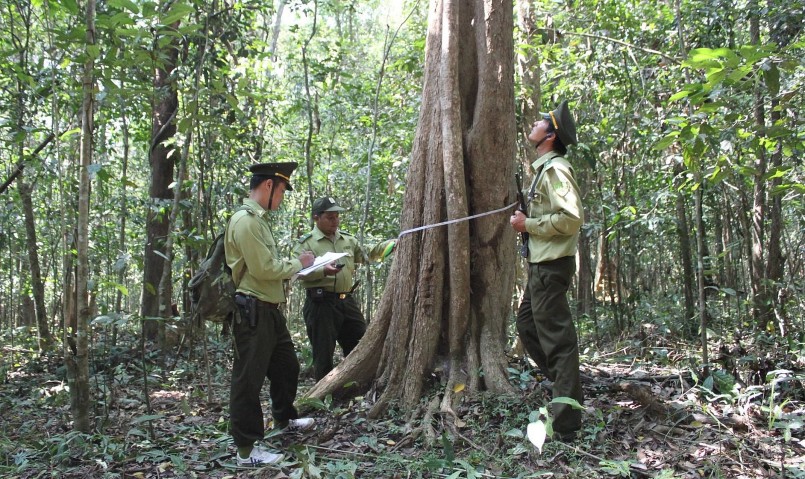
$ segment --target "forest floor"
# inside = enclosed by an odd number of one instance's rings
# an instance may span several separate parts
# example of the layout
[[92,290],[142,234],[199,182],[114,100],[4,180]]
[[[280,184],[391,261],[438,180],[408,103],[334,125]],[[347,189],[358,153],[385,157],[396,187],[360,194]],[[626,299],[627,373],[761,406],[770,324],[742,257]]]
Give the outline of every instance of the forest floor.
[[[554,477],[805,478],[805,394],[801,360],[789,359],[762,384],[734,387],[730,375],[719,371],[700,383],[685,363],[690,359],[670,348],[620,347],[605,355],[582,356],[585,396],[584,427],[577,441],[569,444],[549,440],[540,450],[528,440],[526,429],[551,398],[539,375],[523,359],[512,359],[509,373],[520,392],[514,395],[465,395],[455,402],[455,418],[437,413],[425,421],[424,406],[418,411],[391,410],[379,420],[367,419],[372,394],[343,401],[300,401],[317,421],[317,428],[305,433],[268,433],[265,444],[284,453],[286,459],[278,465],[248,471],[235,468],[233,448],[227,432],[228,365],[227,341],[213,342],[210,348],[212,388],[208,390],[204,362],[195,354],[149,370],[148,401],[144,400],[142,360],[136,348],[94,351],[92,385],[97,432],[87,435],[71,431],[69,397],[64,380],[64,368],[58,354],[39,358],[24,348],[4,346],[0,374],[0,477],[29,478],[319,478],[529,478]],[[441,378],[435,372],[430,383],[431,398],[439,393]],[[303,373],[300,396],[313,382]]]

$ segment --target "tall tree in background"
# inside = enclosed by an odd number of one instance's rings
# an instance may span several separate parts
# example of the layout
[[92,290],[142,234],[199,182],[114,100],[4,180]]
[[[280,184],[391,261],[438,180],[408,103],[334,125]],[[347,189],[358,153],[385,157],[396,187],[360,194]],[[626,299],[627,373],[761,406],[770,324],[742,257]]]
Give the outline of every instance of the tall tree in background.
[[86,56],[82,81],[83,91],[83,102],[81,113],[80,167],[79,171],[80,179],[78,209],[77,246],[76,304],[78,315],[77,328],[73,335],[65,343],[65,360],[67,365],[74,429],[85,433],[89,433],[91,424],[89,415],[90,401],[88,356],[90,307],[88,293],[89,271],[89,223],[90,185],[89,170],[93,156],[94,72],[95,44],[95,0],[88,0],[86,8]]
[[[383,391],[371,414],[379,415],[394,401],[405,408],[415,405],[421,397],[428,372],[438,368],[448,376],[440,409],[449,413],[456,393],[463,390],[512,391],[506,375],[505,332],[510,313],[515,257],[515,240],[507,212],[403,236],[397,247],[392,270],[379,308],[361,343],[340,366],[308,392],[310,396],[319,397],[339,392],[344,384],[355,382],[367,386],[372,380]],[[510,2],[481,0],[446,1],[431,0],[422,103],[411,159],[401,223],[402,230],[501,208],[512,201],[516,127],[514,114],[513,59],[513,9]]]
[[[155,64],[153,92],[152,132],[148,151],[151,174],[149,192],[150,203],[147,210],[146,225],[146,241],[144,253],[143,284],[140,313],[143,320],[143,333],[148,340],[157,338],[158,323],[148,319],[161,316],[157,289],[162,276],[163,268],[170,265],[164,260],[168,257],[165,250],[165,244],[169,229],[169,216],[171,201],[173,195],[170,185],[174,181],[175,147],[173,140],[176,130],[175,120],[178,110],[178,96],[172,75],[177,63],[179,51],[178,44],[180,37],[171,33],[179,25],[165,26],[169,31],[159,31],[155,39],[153,55]],[[171,38],[166,43],[163,38]],[[167,2],[168,8],[173,2]]]
[[[45,305],[45,287],[42,277],[35,224],[35,216],[32,197],[32,191],[36,183],[36,177],[32,175],[30,182],[25,181],[22,168],[26,165],[25,139],[29,136],[24,134],[31,126],[28,122],[28,111],[27,100],[32,97],[29,92],[30,84],[33,80],[29,72],[29,63],[31,40],[33,35],[32,8],[30,4],[23,2],[8,8],[8,23],[10,31],[9,39],[17,60],[16,88],[15,95],[16,104],[13,113],[16,120],[18,165],[16,169],[19,173],[18,188],[26,232],[27,260],[30,270],[30,280],[37,330],[39,334],[39,350],[49,349],[54,339],[49,330]],[[36,152],[49,142],[50,136]]]

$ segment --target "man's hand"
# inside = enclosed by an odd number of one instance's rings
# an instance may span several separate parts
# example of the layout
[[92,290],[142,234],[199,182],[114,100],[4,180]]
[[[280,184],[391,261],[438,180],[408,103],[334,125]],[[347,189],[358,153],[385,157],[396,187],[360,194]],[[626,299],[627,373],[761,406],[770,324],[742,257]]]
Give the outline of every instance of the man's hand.
[[334,276],[340,271],[343,266],[342,264],[340,267],[335,263],[331,263],[324,266],[323,271],[325,276]]
[[301,253],[298,258],[301,263],[302,263],[304,269],[312,265],[314,261],[315,257],[315,255],[310,251],[306,251],[302,253]]
[[525,221],[527,217],[524,213],[518,210],[510,217],[510,223],[515,231],[522,233],[526,231]]

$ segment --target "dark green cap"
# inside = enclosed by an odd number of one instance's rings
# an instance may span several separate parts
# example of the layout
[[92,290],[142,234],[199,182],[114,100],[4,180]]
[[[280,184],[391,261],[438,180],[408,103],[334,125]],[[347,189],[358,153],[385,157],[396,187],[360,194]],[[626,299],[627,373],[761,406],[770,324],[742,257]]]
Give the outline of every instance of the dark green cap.
[[290,180],[291,176],[298,165],[296,162],[282,162],[280,163],[261,163],[250,166],[249,171],[255,176],[267,177],[268,178],[278,177],[285,181],[287,185],[287,190],[292,191],[293,189]]
[[542,113],[543,118],[552,123],[559,138],[566,147],[577,144],[576,128],[574,120],[569,110],[567,100],[565,100],[554,110],[548,113]]
[[333,211],[345,211],[346,209],[338,205],[334,199],[330,197],[323,197],[325,198],[320,198],[314,201],[312,208],[312,214],[315,216],[320,214],[324,212]]

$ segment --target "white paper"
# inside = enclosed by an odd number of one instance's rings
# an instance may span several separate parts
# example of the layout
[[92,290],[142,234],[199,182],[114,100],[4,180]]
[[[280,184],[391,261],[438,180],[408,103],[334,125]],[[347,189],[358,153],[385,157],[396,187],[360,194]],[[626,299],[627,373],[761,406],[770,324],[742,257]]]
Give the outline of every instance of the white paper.
[[314,259],[314,263],[310,266],[301,270],[296,274],[299,276],[304,276],[317,269],[327,264],[332,263],[341,258],[349,254],[345,252],[341,253],[328,252],[328,253]]

